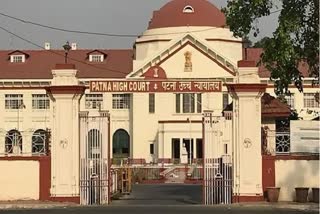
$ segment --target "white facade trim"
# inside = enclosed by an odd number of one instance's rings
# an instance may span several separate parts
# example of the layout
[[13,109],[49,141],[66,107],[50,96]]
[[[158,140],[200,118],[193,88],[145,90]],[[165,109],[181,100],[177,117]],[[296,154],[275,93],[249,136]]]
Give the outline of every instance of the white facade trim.
[[181,47],[187,43],[188,41],[191,42],[206,53],[213,57],[214,58],[221,63],[232,72],[236,73],[237,69],[236,63],[235,63],[230,60],[229,60],[224,56],[220,54],[208,45],[206,41],[203,40],[192,34],[188,33],[189,34],[184,35],[168,44],[167,48],[158,52],[151,57],[148,58],[142,63],[132,70],[134,71],[127,75],[127,78],[137,77],[137,75],[140,76],[149,68],[152,66],[156,65],[158,63],[163,59],[168,56],[173,52]]

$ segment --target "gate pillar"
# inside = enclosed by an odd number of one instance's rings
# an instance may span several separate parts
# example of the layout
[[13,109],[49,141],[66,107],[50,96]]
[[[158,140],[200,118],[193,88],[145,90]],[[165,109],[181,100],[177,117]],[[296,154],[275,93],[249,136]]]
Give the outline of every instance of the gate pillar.
[[233,188],[234,192],[233,199],[234,202],[239,202],[258,201],[263,200],[262,179],[262,167],[261,144],[261,98],[266,89],[267,84],[260,84],[258,73],[258,69],[253,61],[242,60],[238,62],[238,76],[237,83],[227,85],[229,92],[233,98],[233,162],[234,168],[233,172],[234,180]]
[[51,162],[51,187],[50,191],[52,200],[59,201],[66,201],[79,202],[79,117],[79,101],[85,90],[85,86],[78,86],[78,80],[76,76],[77,71],[74,64],[57,64],[55,68],[52,71],[53,78],[51,86],[46,88],[47,94],[49,94],[53,106],[52,127]]

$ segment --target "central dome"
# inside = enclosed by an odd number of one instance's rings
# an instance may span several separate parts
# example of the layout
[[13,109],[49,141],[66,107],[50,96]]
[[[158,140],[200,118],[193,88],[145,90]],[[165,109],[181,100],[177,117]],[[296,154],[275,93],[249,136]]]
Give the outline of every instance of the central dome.
[[154,11],[153,16],[149,24],[148,29],[164,28],[169,27],[194,26],[224,27],[226,24],[226,20],[224,14],[216,7],[212,4],[206,0],[172,0],[161,8],[160,10]]

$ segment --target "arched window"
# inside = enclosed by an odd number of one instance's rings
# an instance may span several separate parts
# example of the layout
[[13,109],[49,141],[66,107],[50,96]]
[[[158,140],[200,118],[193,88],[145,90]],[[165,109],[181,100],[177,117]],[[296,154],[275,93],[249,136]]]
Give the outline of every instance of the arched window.
[[183,12],[184,13],[194,13],[194,8],[192,6],[188,5],[184,7]]
[[130,156],[130,139],[129,135],[126,130],[121,129],[119,129],[114,133],[113,138],[113,156],[117,158],[126,158]]
[[5,141],[5,153],[8,154],[20,154],[22,151],[22,138],[21,133],[17,130],[11,130],[6,134]]
[[91,129],[88,133],[88,153],[88,158],[94,158],[92,159],[99,158],[100,158],[101,152],[101,145],[102,135],[99,130],[95,129]]
[[32,136],[32,154],[45,154],[46,152],[46,131],[42,129],[39,129],[35,131]]

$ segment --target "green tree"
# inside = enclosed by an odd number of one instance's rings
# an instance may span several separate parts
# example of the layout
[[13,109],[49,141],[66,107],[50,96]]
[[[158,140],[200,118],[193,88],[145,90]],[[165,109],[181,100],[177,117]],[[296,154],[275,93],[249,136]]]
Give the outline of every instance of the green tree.
[[264,48],[270,39],[269,37],[265,37],[255,43],[253,47],[256,48]]
[[[272,13],[276,12],[280,12],[278,23],[279,25],[271,38],[264,43],[264,52],[261,57],[261,61],[271,73],[270,79],[275,82],[275,91],[276,95],[289,93],[288,86],[292,83],[301,91],[303,91],[302,76],[298,68],[299,64],[302,60],[308,64],[309,76],[315,78],[319,84],[319,0],[232,0],[228,0],[227,7],[223,9],[227,19],[227,23],[234,35],[234,36],[243,38],[251,32],[256,36],[259,34],[259,28],[256,23],[260,17],[268,16]],[[276,5],[281,5],[281,9],[277,10]]]

